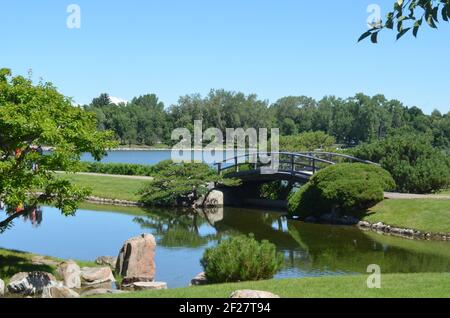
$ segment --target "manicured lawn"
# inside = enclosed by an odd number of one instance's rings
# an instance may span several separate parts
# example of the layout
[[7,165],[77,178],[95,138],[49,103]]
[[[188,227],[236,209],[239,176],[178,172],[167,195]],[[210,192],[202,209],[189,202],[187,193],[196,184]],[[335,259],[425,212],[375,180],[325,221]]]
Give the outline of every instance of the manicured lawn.
[[[6,282],[4,283],[8,283],[9,279],[15,274],[21,272],[42,271],[51,273],[55,275],[56,265],[45,265],[33,264],[33,258],[38,257],[38,255],[30,253],[18,251],[3,249],[0,248],[0,278]],[[97,266],[94,262],[78,261],[77,262],[80,267],[93,267]],[[44,256],[44,259],[49,261],[62,262],[63,260],[57,258],[49,257]]]
[[408,199],[401,199],[397,200],[385,200],[369,210],[369,215],[362,219],[372,223],[381,222],[394,226],[414,229],[425,232],[444,233],[450,233],[450,200],[416,199],[406,200]]
[[241,289],[252,289],[270,291],[284,298],[364,298],[387,297],[400,298],[417,297],[422,298],[433,297],[446,298],[450,297],[450,273],[432,274],[386,274],[381,277],[381,289],[369,289],[366,283],[368,276],[364,275],[293,279],[263,281],[192,287],[159,291],[151,291],[104,296],[116,298],[228,298],[233,291]]
[[91,195],[102,198],[135,201],[139,201],[139,196],[137,193],[146,181],[127,178],[116,177],[83,175],[65,174],[60,177],[66,178],[78,185],[90,188],[92,191]]

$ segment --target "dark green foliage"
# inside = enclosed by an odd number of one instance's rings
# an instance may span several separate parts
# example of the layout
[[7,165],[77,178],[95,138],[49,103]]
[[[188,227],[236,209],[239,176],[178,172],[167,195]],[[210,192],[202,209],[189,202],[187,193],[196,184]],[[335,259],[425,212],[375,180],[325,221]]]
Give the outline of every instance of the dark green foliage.
[[264,199],[273,200],[286,200],[288,197],[292,189],[292,185],[288,182],[284,181],[273,181],[275,182],[265,183],[260,186],[260,197]]
[[383,168],[390,172],[397,185],[396,190],[400,192],[413,193],[431,193],[442,189],[446,189],[450,184],[450,157],[443,152],[432,147],[431,142],[431,138],[426,136],[407,133],[401,135],[391,136],[382,140],[369,144],[364,144],[352,150],[353,155],[365,159],[380,163]]
[[372,206],[384,199],[384,191],[388,191],[395,188],[395,182],[387,171],[375,165],[362,164],[358,163],[354,164],[345,163],[327,167],[320,171],[311,178],[309,182],[289,198],[289,210],[291,215],[296,215],[304,218],[308,216],[318,216],[333,212],[339,212],[343,214],[353,214]]
[[168,160],[160,163],[154,166],[155,175],[153,173],[154,180],[150,182],[140,191],[141,197],[141,202],[150,206],[190,206],[201,197],[207,194],[211,183],[221,183],[231,186],[239,183],[232,179],[224,179],[218,175],[216,171],[206,164],[198,163],[175,163]]
[[246,281],[253,281],[269,279],[273,277],[283,265],[284,259],[282,253],[277,253],[275,245],[265,240],[261,242],[256,241],[253,236],[235,236],[224,241],[217,246],[206,250],[200,263],[203,267],[208,281],[212,283],[220,283]]
[[115,163],[107,163],[94,162],[90,163],[83,163],[80,168],[80,172],[96,173],[117,175],[138,176],[152,176],[155,172],[155,167],[150,165],[133,164]]
[[371,38],[372,43],[377,43],[379,32],[384,29],[395,29],[397,33],[396,39],[399,39],[409,32],[416,38],[419,30],[425,22],[431,28],[437,29],[439,22],[442,21],[448,22],[450,19],[450,2],[446,0],[395,0],[393,3],[393,10],[388,13],[384,21],[376,21],[371,29],[361,35],[358,41],[361,41],[367,38]]

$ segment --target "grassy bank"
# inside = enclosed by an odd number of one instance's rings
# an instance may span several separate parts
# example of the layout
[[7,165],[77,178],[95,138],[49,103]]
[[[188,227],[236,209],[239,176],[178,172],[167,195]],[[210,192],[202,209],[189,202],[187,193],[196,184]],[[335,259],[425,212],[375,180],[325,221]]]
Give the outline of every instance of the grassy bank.
[[337,276],[314,278],[275,280],[256,282],[250,282],[216,285],[192,287],[159,291],[151,291],[104,296],[116,298],[228,298],[233,291],[241,289],[252,289],[269,291],[285,298],[329,298],[336,297],[343,298],[392,297],[397,298],[418,297],[422,298],[433,297],[445,298],[450,297],[450,273],[426,274],[388,274],[382,275],[382,289],[368,289],[366,283],[368,276],[364,275],[346,276]]
[[398,227],[415,229],[423,232],[444,233],[450,233],[450,200],[416,199],[402,199],[398,200],[386,200],[371,208],[368,215],[362,219],[372,223],[382,222],[389,225]]
[[142,180],[137,180],[125,177],[94,176],[86,175],[76,175],[73,174],[69,175],[61,175],[62,178],[65,178],[78,185],[90,188],[93,196],[109,199],[114,199],[134,201],[138,201],[140,197],[137,193],[146,182]]
[[[10,278],[15,274],[21,272],[42,271],[51,273],[57,276],[56,271],[57,264],[63,261],[62,259],[38,255],[26,252],[3,249],[0,248],[0,278],[8,283]],[[97,266],[94,262],[76,261],[80,267],[93,267]]]

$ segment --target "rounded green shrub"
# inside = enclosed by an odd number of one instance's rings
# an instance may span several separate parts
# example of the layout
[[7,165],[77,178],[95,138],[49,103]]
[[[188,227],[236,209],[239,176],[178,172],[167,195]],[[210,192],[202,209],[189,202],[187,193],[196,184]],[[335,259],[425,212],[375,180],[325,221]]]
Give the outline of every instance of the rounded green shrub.
[[214,283],[219,283],[263,280],[272,278],[281,267],[284,261],[282,253],[277,253],[275,245],[265,240],[259,242],[252,236],[235,236],[224,241],[217,246],[206,250],[201,261],[206,276],[209,282]]
[[327,167],[320,171],[311,178],[309,182],[289,198],[289,210],[290,214],[304,218],[311,216],[319,216],[333,212],[340,212],[349,215],[354,215],[376,204],[384,199],[384,191],[389,191],[395,188],[395,183],[389,172],[378,166],[359,163],[354,164],[346,163]]

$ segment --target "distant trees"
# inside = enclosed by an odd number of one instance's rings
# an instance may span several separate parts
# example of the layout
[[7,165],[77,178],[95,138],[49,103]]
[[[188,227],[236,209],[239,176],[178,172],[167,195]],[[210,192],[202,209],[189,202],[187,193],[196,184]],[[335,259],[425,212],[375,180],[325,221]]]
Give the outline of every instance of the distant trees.
[[98,98],[94,98],[91,104],[85,107],[86,110],[95,112],[97,116],[99,130],[113,130],[121,144],[133,144],[154,145],[158,143],[166,141],[170,136],[170,122],[168,119],[168,115],[164,108],[164,104],[153,94],[141,96],[133,99],[129,104],[112,104],[107,94],[101,94]]
[[294,152],[309,151],[313,151],[319,149],[328,149],[332,147],[336,142],[335,138],[321,131],[317,131],[315,132],[310,132],[299,134],[300,135],[284,136],[280,137],[280,150],[285,151]]
[[383,168],[390,172],[397,185],[397,191],[409,193],[430,193],[447,188],[450,184],[450,157],[446,155],[442,151],[432,147],[433,137],[410,133],[393,136],[368,144],[363,144],[352,150],[353,154],[360,158],[380,163]]
[[111,103],[106,93],[101,95],[85,108],[96,113],[98,121],[98,128],[102,130],[110,129],[115,131],[117,139],[123,144],[155,145],[161,143],[169,145],[173,144],[170,138],[172,129],[184,127],[193,130],[194,120],[203,120],[203,128],[216,127],[225,133],[226,128],[279,128],[282,136],[293,136],[307,132],[315,132],[320,131],[334,137],[337,143],[351,146],[374,141],[406,131],[424,134],[431,137],[432,146],[442,149],[448,149],[450,145],[450,113],[444,114],[436,111],[431,115],[425,115],[419,107],[407,107],[397,100],[388,100],[382,95],[368,96],[361,93],[346,99],[329,96],[317,100],[304,96],[292,96],[284,97],[272,104],[258,99],[256,95],[246,95],[242,93],[222,90],[212,90],[205,98],[198,94],[181,96],[176,104],[167,108],[153,93],[135,98],[130,103],[117,105]]

